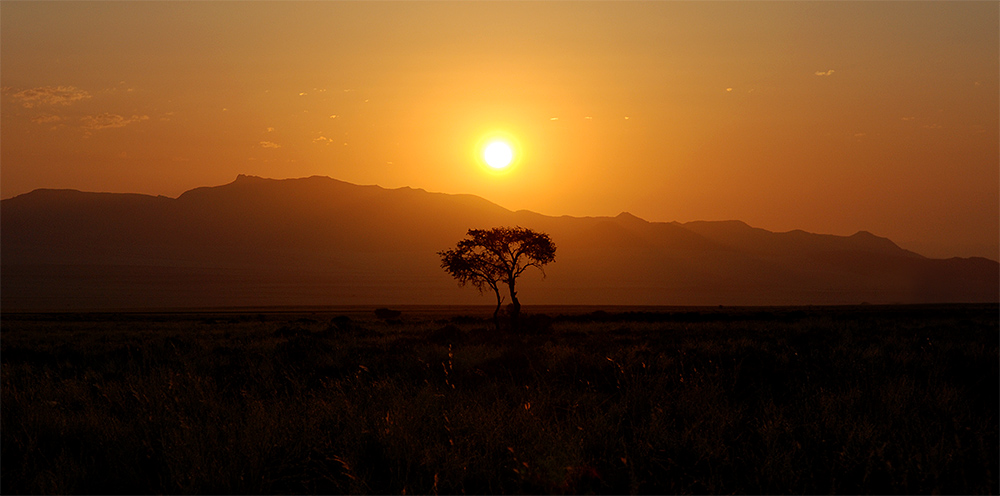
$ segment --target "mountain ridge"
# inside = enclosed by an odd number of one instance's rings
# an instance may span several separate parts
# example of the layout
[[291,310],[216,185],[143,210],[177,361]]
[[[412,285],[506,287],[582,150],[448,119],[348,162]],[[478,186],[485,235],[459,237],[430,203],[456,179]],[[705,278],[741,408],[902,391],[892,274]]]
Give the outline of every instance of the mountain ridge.
[[[651,222],[624,211],[613,217],[550,216],[524,210],[512,211],[475,195],[454,195],[407,187],[390,189],[375,185],[357,185],[324,176],[290,179],[271,179],[240,174],[232,183],[191,189],[175,198],[127,193],[95,193],[72,190],[40,189],[2,201],[0,227],[3,259],[2,300],[3,309],[120,307],[122,302],[143,307],[209,305],[402,303],[439,304],[484,302],[472,291],[461,289],[439,268],[436,252],[452,246],[469,229],[516,224],[549,233],[558,247],[556,262],[546,269],[547,280],[538,275],[526,276],[522,290],[527,302],[562,304],[814,304],[983,301],[1000,300],[1000,263],[984,258],[931,259],[902,248],[890,240],[862,230],[848,237],[793,230],[778,234],[737,221]],[[151,275],[131,279],[118,273],[140,268]]]
[[[873,240],[914,254],[923,258],[928,258],[911,251],[903,249],[890,239],[864,230],[860,230],[851,235],[845,236],[811,232],[800,229],[795,229],[788,231],[769,231],[765,229],[751,226],[743,221],[734,219],[714,221],[698,220],[685,222],[669,221],[649,221],[624,210],[615,216],[580,216],[565,215],[555,216],[543,214],[524,209],[518,210],[511,210],[476,195],[430,192],[424,189],[407,186],[396,188],[387,188],[376,185],[358,185],[326,176],[316,175],[300,178],[277,179],[245,174],[238,174],[237,178],[232,182],[216,186],[203,186],[190,189],[175,198],[165,196],[134,193],[91,192],[64,188],[39,188],[2,201],[6,202],[23,197],[68,193],[99,197],[112,197],[140,199],[155,199],[188,200],[193,196],[210,191],[220,191],[224,188],[235,186],[273,184],[322,180],[330,182],[340,187],[350,187],[386,191],[409,191],[453,198],[460,198],[478,201],[514,214],[530,214],[553,218],[594,219],[616,219],[631,222],[639,222],[647,224],[670,224],[689,229],[695,226],[709,224],[719,226],[735,226],[751,231],[780,235],[793,235],[824,236],[832,238]],[[979,258],[990,259],[983,257],[949,257],[956,259],[972,259]]]

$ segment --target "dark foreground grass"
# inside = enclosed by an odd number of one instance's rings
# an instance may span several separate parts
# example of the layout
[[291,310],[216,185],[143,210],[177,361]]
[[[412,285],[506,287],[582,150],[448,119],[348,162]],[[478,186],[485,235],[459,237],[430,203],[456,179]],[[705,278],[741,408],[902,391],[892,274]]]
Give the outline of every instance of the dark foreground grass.
[[135,315],[4,315],[2,322],[1,489],[3,493],[998,493],[998,307],[984,306],[707,310],[679,313],[591,314],[552,318],[531,316],[517,335],[497,335],[484,320],[401,317],[393,321],[319,314]]

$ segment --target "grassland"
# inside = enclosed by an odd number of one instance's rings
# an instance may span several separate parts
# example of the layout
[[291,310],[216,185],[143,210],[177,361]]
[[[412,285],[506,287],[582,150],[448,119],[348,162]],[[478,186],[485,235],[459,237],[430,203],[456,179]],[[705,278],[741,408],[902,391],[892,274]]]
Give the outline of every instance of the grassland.
[[746,493],[998,493],[1000,360],[997,305],[958,306],[678,309],[639,312],[551,310],[525,318],[519,333],[496,332],[482,313],[466,316],[405,309],[396,319],[377,319],[371,310],[338,311],[2,315],[0,349],[2,384],[0,391],[0,489],[4,493]]

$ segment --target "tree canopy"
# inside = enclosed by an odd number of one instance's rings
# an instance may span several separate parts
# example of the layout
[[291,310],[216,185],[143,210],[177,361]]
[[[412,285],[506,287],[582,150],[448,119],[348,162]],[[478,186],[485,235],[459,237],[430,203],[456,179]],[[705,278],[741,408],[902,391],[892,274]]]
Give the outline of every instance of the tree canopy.
[[516,280],[522,273],[530,267],[538,268],[544,274],[543,266],[554,261],[556,248],[549,235],[518,226],[519,227],[497,227],[490,229],[470,229],[466,237],[458,242],[456,247],[437,253],[441,258],[441,266],[450,274],[457,279],[460,285],[471,284],[482,293],[487,287],[496,294],[497,305],[494,315],[496,321],[503,299],[499,287],[501,283],[506,285],[511,299],[511,318],[516,321],[520,308],[520,303],[517,297]]

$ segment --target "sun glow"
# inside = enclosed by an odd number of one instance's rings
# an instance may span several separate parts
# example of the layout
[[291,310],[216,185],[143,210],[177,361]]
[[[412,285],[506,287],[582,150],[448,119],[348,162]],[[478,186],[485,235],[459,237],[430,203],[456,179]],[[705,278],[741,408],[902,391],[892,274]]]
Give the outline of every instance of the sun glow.
[[489,176],[498,178],[509,175],[522,166],[526,155],[526,151],[521,140],[516,135],[505,129],[494,128],[479,135],[474,146],[467,149],[472,162],[478,165],[481,172],[485,172]]
[[483,152],[483,157],[487,165],[495,169],[503,169],[510,165],[513,159],[514,155],[512,147],[504,141],[497,140],[489,143],[485,148]]

